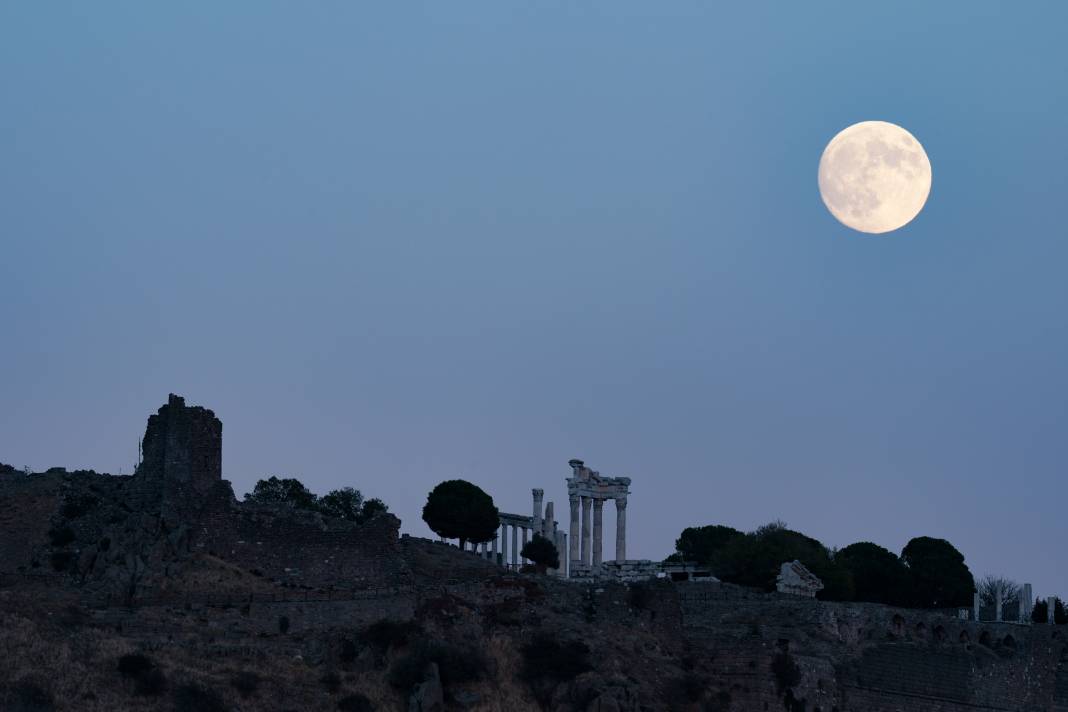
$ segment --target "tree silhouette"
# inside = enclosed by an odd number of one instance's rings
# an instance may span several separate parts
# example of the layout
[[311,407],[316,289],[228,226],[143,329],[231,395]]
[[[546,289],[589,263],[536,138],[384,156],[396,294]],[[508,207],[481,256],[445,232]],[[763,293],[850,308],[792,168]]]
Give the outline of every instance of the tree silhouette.
[[699,527],[688,527],[683,530],[675,543],[676,550],[683,561],[691,561],[706,565],[710,563],[717,552],[733,539],[744,536],[742,532],[728,526],[718,525],[708,525]]
[[870,542],[857,542],[837,551],[833,559],[839,566],[851,574],[854,586],[854,600],[881,603],[892,605],[908,605],[909,592],[911,579],[909,571],[897,555],[882,547]]
[[[1042,598],[1038,598],[1035,603],[1032,610],[1032,621],[1036,623],[1048,623],[1050,614],[1047,600]],[[1054,608],[1053,615],[1055,624],[1062,625],[1068,623],[1068,612],[1063,601],[1058,597],[1054,597]]]
[[462,548],[467,542],[482,543],[491,540],[500,527],[499,513],[490,496],[480,488],[469,482],[457,479],[441,482],[430,492],[421,517],[433,531],[442,537],[459,539]]
[[761,588],[768,591],[775,590],[777,576],[783,563],[798,560],[822,581],[825,587],[818,595],[823,600],[852,600],[853,588],[849,572],[837,566],[826,547],[818,540],[787,528],[784,523],[776,521],[763,526],[751,533],[732,538],[713,555],[711,565],[714,572],[722,581]]
[[538,573],[544,574],[547,569],[557,569],[560,565],[558,552],[554,544],[549,539],[535,533],[531,540],[524,544],[521,552],[521,556],[533,562]]
[[259,503],[283,503],[288,504],[296,508],[313,510],[317,509],[318,498],[298,480],[294,478],[280,478],[276,476],[272,476],[265,480],[261,479],[256,483],[253,492],[245,495],[245,501]]
[[1020,585],[1008,578],[994,575],[988,575],[977,581],[977,590],[980,595],[981,605],[990,606],[996,605],[997,595],[1001,592],[1002,602],[1005,605],[1018,602],[1021,591]]
[[946,540],[927,537],[918,537],[909,541],[902,552],[901,559],[910,571],[912,579],[912,605],[922,608],[945,608],[971,605],[975,586],[973,576],[965,564],[963,555]]
[[319,509],[325,514],[358,523],[363,523],[377,514],[388,511],[387,506],[379,499],[364,500],[362,493],[351,487],[345,487],[330,492],[319,499]]

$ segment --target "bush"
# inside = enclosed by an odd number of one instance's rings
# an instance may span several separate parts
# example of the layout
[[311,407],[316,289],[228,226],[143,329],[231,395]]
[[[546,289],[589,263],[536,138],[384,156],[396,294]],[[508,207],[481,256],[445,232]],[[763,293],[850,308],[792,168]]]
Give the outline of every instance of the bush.
[[63,546],[74,541],[76,537],[74,531],[68,526],[54,527],[50,530],[49,535],[52,546]]
[[398,690],[407,691],[412,689],[424,680],[426,667],[429,661],[422,651],[416,650],[396,660],[390,668],[387,677],[389,684]]
[[359,634],[361,640],[372,647],[378,655],[383,655],[392,647],[405,645],[416,635],[422,632],[421,626],[416,621],[398,621],[390,619],[382,619],[365,627]]
[[55,704],[51,694],[39,686],[29,681],[24,680],[16,683],[7,689],[0,688],[0,702],[7,702],[3,709],[7,712],[54,712]]
[[726,690],[719,690],[711,702],[705,706],[705,712],[729,712],[732,700],[730,692]]
[[481,650],[472,646],[458,646],[434,641],[419,644],[410,652],[396,661],[390,669],[387,678],[392,686],[401,690],[408,690],[423,681],[427,666],[432,662],[437,664],[443,686],[480,680],[484,676],[487,664],[485,657]]
[[334,490],[319,498],[318,503],[320,511],[324,514],[362,524],[377,515],[388,511],[388,507],[379,499],[365,500],[361,492],[351,487],[346,487]]
[[359,693],[354,693],[344,697],[339,700],[337,705],[339,712],[374,712],[375,708],[372,702],[365,696]]
[[522,663],[520,673],[521,677],[529,686],[536,700],[543,706],[548,706],[554,690],[560,682],[567,682],[592,669],[588,660],[589,648],[580,641],[559,642],[547,634],[541,634],[521,648]]
[[559,682],[570,681],[579,675],[592,669],[588,659],[589,647],[579,641],[569,641],[562,643],[543,633],[522,647],[522,672],[527,681],[549,679]]
[[122,676],[135,682],[135,694],[147,696],[159,696],[166,687],[166,680],[164,674],[151,659],[140,653],[122,655],[118,660],[117,669]]
[[230,681],[231,686],[235,689],[242,698],[246,699],[254,694],[258,689],[261,679],[257,673],[250,671],[240,671],[233,675]]
[[74,556],[70,551],[56,551],[51,554],[50,560],[52,568],[57,572],[61,572],[67,570]]
[[175,712],[226,712],[227,709],[220,696],[213,690],[205,689],[194,683],[187,683],[180,686],[175,690],[174,697]]
[[520,555],[534,563],[536,573],[545,573],[547,569],[557,569],[560,565],[558,552],[553,542],[539,534],[534,534],[533,538],[524,544]]
[[851,577],[832,560],[830,553],[818,540],[788,529],[782,522],[773,522],[745,535],[731,538],[714,553],[712,565],[714,572],[722,581],[774,591],[782,563],[798,560],[822,581],[825,587],[819,594],[819,598],[829,600],[851,600],[853,594]]
[[628,603],[633,610],[643,611],[649,608],[654,598],[654,593],[649,583],[645,582],[638,582],[631,585],[628,592]]
[[689,703],[694,703],[700,700],[708,686],[708,680],[693,672],[687,672],[680,677],[668,681],[665,694],[666,700],[674,707],[684,707]]
[[156,668],[148,671],[137,678],[135,688],[136,694],[146,696],[153,697],[161,695],[165,690],[167,685],[165,676],[161,669]]
[[340,690],[342,682],[340,675],[335,671],[329,671],[320,678],[321,683],[330,694],[335,694]]
[[63,518],[68,519],[75,519],[82,516],[97,506],[99,502],[97,498],[90,495],[75,495],[68,498],[60,508],[60,513]]
[[318,497],[296,478],[280,478],[272,476],[267,479],[257,481],[253,491],[245,495],[244,501],[263,504],[278,503],[287,504],[295,508],[314,511],[318,509]]
[[780,694],[790,690],[800,682],[801,676],[800,668],[790,655],[786,652],[780,652],[773,660],[771,666],[771,670],[775,678],[778,690]]
[[357,656],[357,648],[354,642],[348,639],[344,639],[340,642],[339,655],[338,653],[339,659],[342,663],[350,663],[354,662]]
[[136,678],[156,667],[154,662],[145,655],[137,653],[122,655],[118,660],[117,669],[124,677],[131,678]]

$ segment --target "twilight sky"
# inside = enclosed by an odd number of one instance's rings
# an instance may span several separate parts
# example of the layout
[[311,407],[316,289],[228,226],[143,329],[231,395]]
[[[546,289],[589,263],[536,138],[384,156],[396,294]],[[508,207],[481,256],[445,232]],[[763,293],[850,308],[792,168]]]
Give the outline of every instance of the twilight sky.
[[[147,416],[173,391],[214,410],[224,423],[224,473],[240,495],[265,474],[296,475],[317,492],[349,484],[386,501],[412,534],[429,535],[418,514],[434,483],[459,476],[483,486],[506,511],[530,512],[530,488],[543,487],[565,521],[567,460],[578,456],[605,475],[633,477],[627,551],[632,557],[663,558],[684,526],[719,522],[747,530],[777,518],[833,547],[868,539],[898,552],[913,535],[945,537],[961,549],[975,574],[998,573],[1035,584],[1037,595],[1067,594],[1068,331],[1066,266],[1068,5],[1060,2],[850,3],[426,3],[271,3],[4,3],[0,19],[0,461],[39,470],[54,465],[130,473]],[[898,232],[869,237],[840,226],[821,204],[815,173],[825,142],[849,124],[871,118],[899,123],[921,140],[934,166],[932,195],[920,217]]]

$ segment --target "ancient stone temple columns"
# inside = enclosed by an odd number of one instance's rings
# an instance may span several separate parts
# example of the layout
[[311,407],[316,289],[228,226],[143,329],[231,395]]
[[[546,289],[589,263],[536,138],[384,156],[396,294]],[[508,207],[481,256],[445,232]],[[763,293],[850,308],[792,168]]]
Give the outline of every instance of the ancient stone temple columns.
[[571,460],[569,464],[573,471],[573,476],[567,479],[571,509],[571,545],[569,553],[571,565],[571,575],[595,574],[601,569],[603,562],[603,506],[606,499],[614,499],[616,506],[616,540],[615,561],[622,562],[626,560],[626,508],[630,479],[624,477],[616,478],[602,477],[598,472],[588,469],[581,460]]
[[539,488],[532,489],[533,501],[533,505],[532,526],[534,531],[540,533],[542,529],[542,507],[544,491]]
[[580,508],[580,497],[575,494],[571,494],[569,498],[571,511],[570,524],[571,539],[569,557],[572,562],[576,562],[580,561],[580,541],[579,532],[581,531]]
[[591,561],[591,497],[582,497],[582,510],[581,563],[585,566],[589,566]]
[[603,544],[602,540],[603,528],[603,499],[593,499],[593,529],[592,552],[592,564],[595,568],[601,565]]
[[626,511],[627,501],[626,496],[615,500],[617,514],[616,517],[616,554],[615,561],[622,562],[626,560]]
[[1018,611],[1018,622],[1023,623],[1030,623],[1032,616],[1034,601],[1032,587],[1031,583],[1025,583],[1020,594],[1020,603]]
[[[494,556],[498,563],[509,568],[517,569],[528,561],[522,557],[521,548],[536,535],[544,536],[556,546],[561,562],[560,568],[549,571],[556,575],[566,575],[567,567],[567,543],[566,534],[558,529],[557,523],[554,518],[554,506],[552,502],[545,503],[543,490],[535,487],[532,491],[532,500],[533,510],[531,515],[512,514],[501,512],[499,516],[500,530],[498,534],[502,539],[502,554],[499,560]],[[509,529],[511,533],[511,549],[509,557],[508,541]]]

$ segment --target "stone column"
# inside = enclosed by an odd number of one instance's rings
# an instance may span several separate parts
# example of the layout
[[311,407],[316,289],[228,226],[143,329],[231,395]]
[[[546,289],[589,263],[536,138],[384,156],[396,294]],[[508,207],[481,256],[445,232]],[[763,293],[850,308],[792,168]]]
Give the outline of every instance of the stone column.
[[1003,617],[1003,592],[1000,587],[995,592],[995,622],[1001,622]]
[[[542,523],[541,530],[541,534],[555,544],[555,518],[554,503],[551,501],[545,505],[545,517]],[[559,552],[562,557],[564,552]]]
[[622,562],[626,560],[626,513],[627,501],[626,497],[615,498],[615,504],[617,513],[616,518],[616,547],[615,558],[616,562]]
[[1048,623],[1051,625],[1055,624],[1055,607],[1056,597],[1052,596],[1047,598]]
[[1020,593],[1019,623],[1030,623],[1033,610],[1033,598],[1032,587],[1030,583],[1024,584]]
[[579,503],[579,496],[573,494],[569,496],[570,504],[570,551],[569,560],[577,563],[580,559],[580,535],[581,529]]
[[[528,528],[522,526],[522,543],[524,547],[528,542]],[[528,560],[521,556],[523,564]]]
[[512,550],[511,563],[513,567],[518,568],[519,559],[518,539],[518,529],[516,525],[512,524],[511,526],[512,532]]
[[583,496],[581,501],[582,507],[582,528],[581,551],[581,561],[585,566],[589,566],[591,562],[591,536],[592,532],[591,519],[591,497]]
[[560,567],[557,571],[559,576],[567,578],[568,573],[568,566],[569,562],[565,554],[567,550],[567,533],[557,530],[555,537],[556,544],[560,559]]
[[544,492],[539,488],[532,489],[533,501],[532,526],[534,533],[541,533],[541,527],[543,507],[542,505]]
[[973,592],[973,620],[978,622],[980,618],[980,607],[981,603],[980,598],[980,594],[977,592]]
[[603,535],[603,508],[604,500],[596,497],[593,501],[593,530],[592,553],[592,567],[597,568],[601,565],[602,559]]

